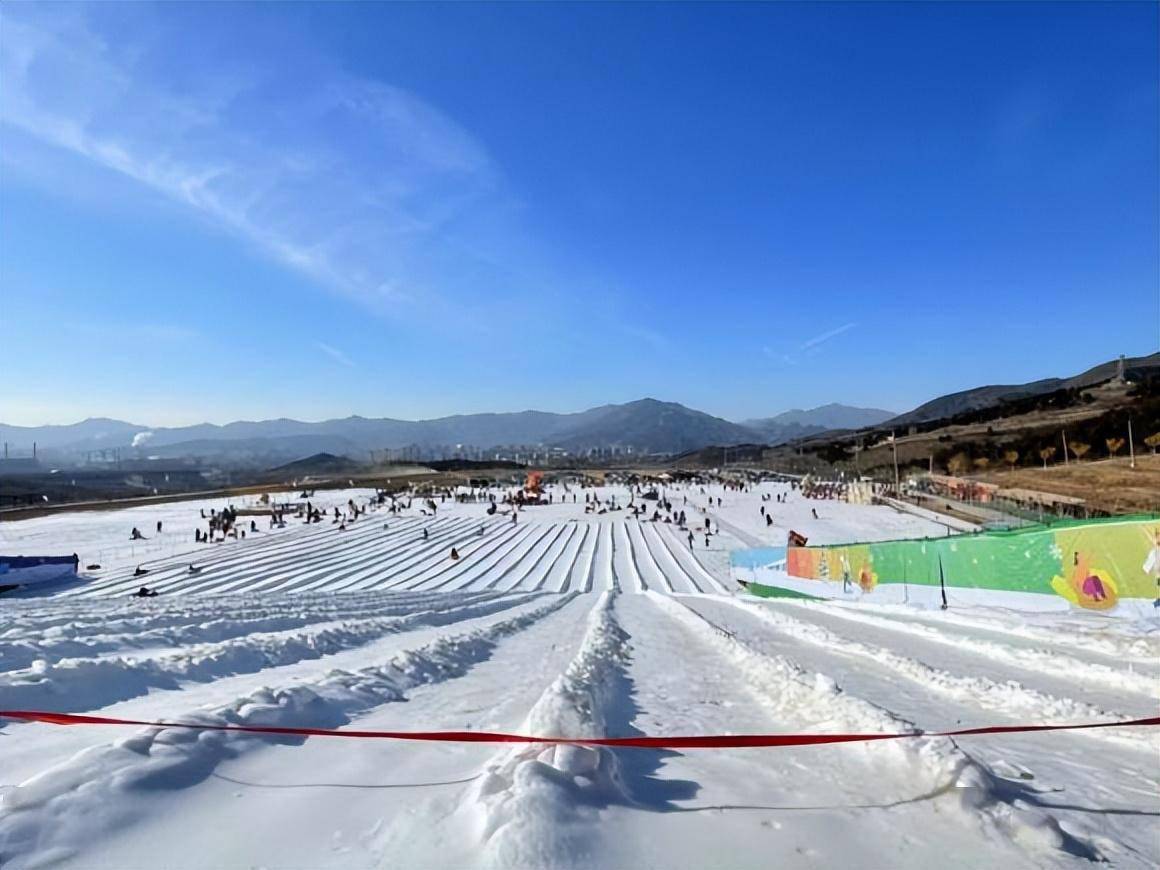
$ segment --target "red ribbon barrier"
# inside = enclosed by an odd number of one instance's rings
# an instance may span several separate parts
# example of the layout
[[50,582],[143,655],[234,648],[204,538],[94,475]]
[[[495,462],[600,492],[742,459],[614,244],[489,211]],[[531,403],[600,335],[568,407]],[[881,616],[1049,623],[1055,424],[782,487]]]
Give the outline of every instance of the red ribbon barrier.
[[956,737],[978,735],[1079,730],[1160,725],[1160,717],[1108,722],[1044,725],[1004,725],[931,732],[853,734],[782,734],[607,737],[581,738],[534,736],[500,732],[470,731],[372,731],[252,725],[222,725],[138,720],[40,711],[0,711],[0,718],[64,725],[105,725],[174,728],[305,737],[310,736],[471,743],[563,744],[625,748],[679,749],[777,747],[909,739],[924,737]]

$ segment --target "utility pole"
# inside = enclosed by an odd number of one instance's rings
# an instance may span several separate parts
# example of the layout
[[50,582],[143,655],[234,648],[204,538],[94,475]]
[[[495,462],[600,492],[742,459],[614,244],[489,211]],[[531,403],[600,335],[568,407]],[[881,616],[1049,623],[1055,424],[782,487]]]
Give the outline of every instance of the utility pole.
[[893,457],[895,478],[895,498],[901,498],[900,483],[900,479],[895,434],[892,429],[891,436],[891,441],[893,453]]
[[1133,442],[1131,417],[1129,415],[1128,420],[1128,441],[1130,453],[1130,468],[1135,469],[1134,448]]
[[1061,433],[1063,444],[1063,453],[1065,466],[1069,465],[1068,454],[1068,450],[1066,438],[1066,433],[1064,429]]

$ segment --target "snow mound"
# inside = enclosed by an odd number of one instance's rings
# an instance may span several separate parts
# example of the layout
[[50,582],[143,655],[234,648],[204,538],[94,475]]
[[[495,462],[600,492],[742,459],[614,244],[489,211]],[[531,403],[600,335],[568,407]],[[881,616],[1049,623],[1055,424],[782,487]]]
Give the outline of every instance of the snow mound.
[[[485,845],[484,862],[498,866],[557,866],[582,860],[587,837],[584,829],[601,805],[632,802],[616,753],[605,747],[539,744],[516,747],[494,758],[467,797],[468,812],[475,811],[476,831]],[[574,659],[532,707],[521,729],[523,733],[567,737],[594,737],[607,735],[609,712],[620,696],[616,689],[629,649],[626,635],[612,617],[613,592],[604,592],[591,613],[585,637]]]

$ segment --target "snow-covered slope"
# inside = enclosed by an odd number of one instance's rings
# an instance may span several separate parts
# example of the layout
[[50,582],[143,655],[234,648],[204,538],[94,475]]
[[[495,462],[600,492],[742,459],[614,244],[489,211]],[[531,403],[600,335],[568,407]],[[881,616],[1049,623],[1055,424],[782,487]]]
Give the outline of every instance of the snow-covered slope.
[[[224,544],[193,545],[201,502],[4,524],[3,547],[70,552],[105,566],[85,582],[38,597],[0,599],[0,709],[38,708],[136,719],[384,730],[501,730],[580,737],[714,733],[897,732],[1025,722],[1105,721],[1156,714],[1160,692],[1160,631],[1155,623],[986,611],[915,612],[904,608],[750,600],[733,596],[727,580],[728,549],[782,541],[791,526],[818,540],[946,533],[932,523],[884,508],[802,501],[760,502],[760,494],[693,488],[668,493],[697,528],[707,512],[723,532],[690,541],[672,525],[583,512],[583,496],[554,490],[555,504],[490,518],[483,503],[441,505],[436,517],[369,512],[348,526],[291,524]],[[1099,861],[1148,868],[1160,861],[1160,741],[1146,728],[772,749],[663,751],[298,738],[160,728],[68,727],[0,721],[0,864],[6,867],[465,867],[1076,866]],[[366,501],[367,492],[334,493],[326,504]],[[144,581],[162,593],[155,599],[128,597]],[[127,541],[133,525],[151,534],[147,543]],[[759,505],[775,511],[772,527],[761,518]]]

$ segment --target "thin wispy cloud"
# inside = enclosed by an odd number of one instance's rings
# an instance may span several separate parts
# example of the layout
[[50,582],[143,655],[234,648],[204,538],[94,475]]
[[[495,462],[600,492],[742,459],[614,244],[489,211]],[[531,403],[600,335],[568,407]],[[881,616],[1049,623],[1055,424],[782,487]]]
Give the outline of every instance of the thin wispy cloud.
[[302,70],[290,68],[297,79],[286,86],[287,67],[223,69],[214,75],[177,80],[152,64],[167,54],[166,29],[142,27],[132,39],[107,40],[94,23],[95,11],[81,7],[5,7],[1,14],[0,77],[4,83],[0,123],[129,178],[185,206],[207,222],[246,241],[285,266],[380,313],[439,316],[457,305],[457,283],[448,276],[480,268],[474,257],[456,244],[456,234],[474,222],[487,223],[497,206],[498,175],[485,149],[464,129],[420,97],[394,85],[354,77],[319,58]]
[[810,350],[856,327],[856,323],[847,323],[816,336],[804,342],[801,346],[801,350]]
[[802,363],[805,359],[818,353],[820,348],[830,340],[855,328],[858,323],[850,322],[821,333],[803,342],[795,348],[773,347],[769,345],[762,345],[761,350],[764,355],[783,367],[795,367]]
[[314,344],[316,348],[333,360],[344,366],[351,368],[357,367],[356,363],[342,351],[326,343],[319,341],[315,341]]
[[797,359],[791,355],[780,351],[776,351],[767,344],[762,347],[762,353],[769,358],[783,365],[790,366],[794,366],[798,364]]

